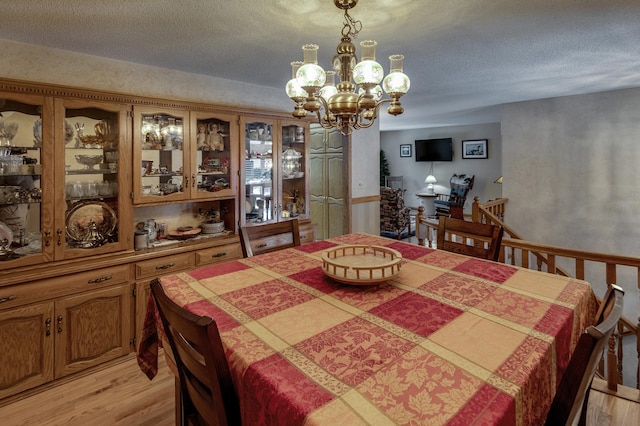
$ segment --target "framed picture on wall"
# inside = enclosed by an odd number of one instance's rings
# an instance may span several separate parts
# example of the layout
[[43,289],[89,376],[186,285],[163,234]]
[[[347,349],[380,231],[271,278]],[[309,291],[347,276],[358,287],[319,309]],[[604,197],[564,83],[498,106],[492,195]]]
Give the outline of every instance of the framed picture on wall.
[[488,152],[487,139],[482,139],[480,140],[462,140],[462,159],[488,159]]
[[400,146],[400,157],[411,157],[412,155],[412,145],[410,144],[403,144],[401,145]]

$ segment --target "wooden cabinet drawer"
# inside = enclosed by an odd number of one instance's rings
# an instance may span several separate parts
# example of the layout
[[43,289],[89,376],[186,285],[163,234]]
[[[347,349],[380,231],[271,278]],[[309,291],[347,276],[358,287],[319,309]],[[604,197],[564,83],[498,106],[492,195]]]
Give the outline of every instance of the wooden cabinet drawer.
[[106,287],[127,282],[131,280],[130,265],[120,265],[117,266],[73,274],[60,276],[52,279],[38,281],[0,288],[0,309],[23,305],[29,303],[45,300],[98,288]]
[[191,268],[195,266],[194,257],[194,253],[183,253],[140,262],[137,262],[135,267],[136,273],[136,279],[152,278],[177,272],[183,270]]
[[202,250],[198,250],[195,254],[196,258],[196,266],[198,266],[222,262],[228,260],[237,259],[242,257],[241,247],[239,243],[234,243]]

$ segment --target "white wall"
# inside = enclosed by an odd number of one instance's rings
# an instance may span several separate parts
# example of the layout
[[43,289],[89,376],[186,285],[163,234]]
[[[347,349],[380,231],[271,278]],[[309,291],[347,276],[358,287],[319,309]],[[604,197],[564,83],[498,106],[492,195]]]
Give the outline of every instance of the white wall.
[[[590,251],[640,257],[640,230],[639,226],[640,198],[640,111],[640,88],[594,94],[556,98],[505,105],[502,124],[504,177],[503,194],[508,197],[507,222],[527,240]],[[634,321],[639,313],[636,271],[624,270],[618,272],[618,283],[628,291],[625,297],[625,314]],[[603,275],[596,275],[588,270],[587,280],[595,287],[598,294],[603,295],[606,283]]]
[[351,174],[351,197],[357,201],[351,206],[351,232],[365,232],[378,235],[380,228],[380,205],[379,200],[362,203],[358,203],[357,198],[379,197],[379,159],[380,139],[379,124],[377,121],[372,127],[355,131],[351,136],[351,162],[350,166]]
[[[433,162],[433,174],[437,178],[436,193],[449,193],[449,180],[453,174],[462,174],[475,175],[474,187],[470,193],[465,206],[465,213],[470,213],[474,195],[479,196],[481,201],[502,197],[502,185],[493,183],[502,173],[502,142],[499,123],[477,125],[457,126],[381,132],[380,145],[385,152],[389,164],[391,175],[404,175],[405,197],[405,203],[411,205],[418,206],[419,200],[414,194],[426,188],[424,180],[429,173],[431,162],[415,162],[415,140],[437,138],[453,138],[454,156],[454,162]],[[462,140],[488,139],[488,159],[462,159]],[[400,157],[400,148],[401,144],[410,144],[412,148],[412,157]]]

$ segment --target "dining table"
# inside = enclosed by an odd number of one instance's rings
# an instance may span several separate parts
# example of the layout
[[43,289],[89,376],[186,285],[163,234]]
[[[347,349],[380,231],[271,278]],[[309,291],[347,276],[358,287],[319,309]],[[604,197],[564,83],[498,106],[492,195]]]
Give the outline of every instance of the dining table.
[[[214,318],[220,331],[245,425],[542,425],[581,332],[594,322],[598,302],[587,281],[485,260],[364,233],[351,233],[278,251],[189,270],[159,278],[165,293],[176,303],[194,313]],[[323,269],[323,253],[349,245],[383,247],[401,253],[400,270],[382,282],[338,282]],[[153,298],[150,296],[138,356],[139,367],[150,379],[157,373],[158,348],[162,341],[162,332]]]

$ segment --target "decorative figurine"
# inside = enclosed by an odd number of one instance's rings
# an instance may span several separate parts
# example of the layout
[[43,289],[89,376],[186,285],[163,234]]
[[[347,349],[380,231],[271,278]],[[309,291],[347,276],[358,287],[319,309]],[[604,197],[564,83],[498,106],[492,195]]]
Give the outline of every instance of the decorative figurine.
[[203,123],[199,123],[197,127],[198,127],[198,130],[196,138],[197,144],[197,148],[204,151],[208,151],[210,148],[207,140],[208,138],[206,132],[207,129],[205,124]]

